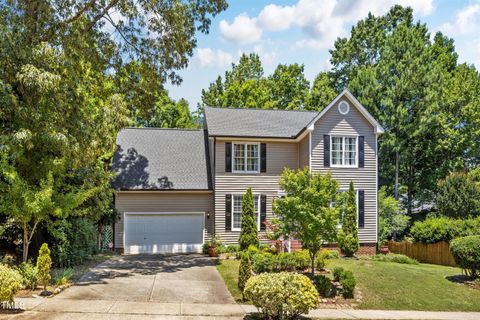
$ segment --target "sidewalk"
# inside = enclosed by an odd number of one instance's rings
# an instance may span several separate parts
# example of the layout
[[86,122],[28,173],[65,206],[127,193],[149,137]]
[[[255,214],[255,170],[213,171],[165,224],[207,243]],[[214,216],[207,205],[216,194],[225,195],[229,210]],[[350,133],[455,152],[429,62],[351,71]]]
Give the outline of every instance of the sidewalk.
[[[87,300],[53,299],[35,299],[16,299],[28,311],[15,315],[0,315],[0,319],[86,319],[90,320],[113,319],[172,319],[179,320],[196,318],[217,319],[223,319],[230,318],[241,319],[246,315],[257,311],[255,307],[250,305],[226,304],[194,304],[127,301]],[[407,311],[362,310],[330,309],[318,309],[310,312],[306,317],[322,319],[409,319],[448,320],[452,319],[467,320],[480,320],[480,312],[441,312]]]

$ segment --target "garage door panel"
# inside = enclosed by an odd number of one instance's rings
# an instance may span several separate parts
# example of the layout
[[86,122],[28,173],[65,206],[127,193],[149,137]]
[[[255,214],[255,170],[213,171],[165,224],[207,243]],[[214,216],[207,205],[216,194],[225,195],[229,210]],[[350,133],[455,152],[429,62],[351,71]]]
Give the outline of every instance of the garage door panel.
[[203,214],[126,214],[125,252],[130,254],[139,253],[178,253],[201,252],[203,241]]

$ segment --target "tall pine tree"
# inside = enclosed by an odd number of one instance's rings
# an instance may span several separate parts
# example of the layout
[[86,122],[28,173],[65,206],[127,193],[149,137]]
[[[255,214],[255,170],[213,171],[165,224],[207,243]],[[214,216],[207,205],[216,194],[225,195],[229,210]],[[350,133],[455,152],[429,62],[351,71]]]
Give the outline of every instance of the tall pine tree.
[[239,240],[240,250],[247,250],[250,245],[257,247],[259,246],[259,241],[258,237],[257,224],[256,213],[254,209],[254,200],[251,188],[248,188],[243,198],[242,206],[241,223],[241,232]]
[[343,253],[347,256],[353,256],[357,252],[359,248],[359,244],[357,222],[357,212],[356,197],[356,193],[353,182],[351,180],[344,202],[344,208],[342,225],[342,229],[339,235],[339,245]]

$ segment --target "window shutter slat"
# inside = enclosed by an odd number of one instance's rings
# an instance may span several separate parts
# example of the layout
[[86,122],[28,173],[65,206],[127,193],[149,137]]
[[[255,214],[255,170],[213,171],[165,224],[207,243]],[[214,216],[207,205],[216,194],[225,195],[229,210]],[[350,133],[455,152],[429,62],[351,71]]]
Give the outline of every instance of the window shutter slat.
[[324,167],[330,167],[330,136],[328,135],[324,135]]
[[364,143],[364,136],[359,136],[358,139],[358,143],[359,153],[358,155],[359,167],[362,168],[364,167],[365,161]]
[[261,172],[266,172],[267,162],[267,153],[266,143],[261,143],[260,148],[260,152],[261,162],[260,166]]
[[227,194],[225,197],[225,230],[227,231],[231,231],[232,219],[232,211],[231,213],[232,205],[232,196],[231,194]]
[[266,230],[266,226],[265,221],[266,223],[266,212],[267,206],[266,199],[266,195],[261,195],[260,200],[260,230]]
[[232,143],[230,142],[226,142],[225,145],[225,172],[232,172]]
[[365,195],[364,190],[359,190],[358,193],[358,198],[359,196],[358,203],[358,224],[359,228],[363,228],[365,224]]

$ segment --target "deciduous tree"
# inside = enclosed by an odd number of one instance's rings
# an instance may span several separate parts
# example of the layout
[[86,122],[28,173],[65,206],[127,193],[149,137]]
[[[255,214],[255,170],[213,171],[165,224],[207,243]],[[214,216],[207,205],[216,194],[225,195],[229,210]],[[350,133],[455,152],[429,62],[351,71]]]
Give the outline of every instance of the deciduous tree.
[[313,274],[315,267],[315,257],[325,242],[333,242],[336,240],[339,209],[337,205],[331,205],[339,202],[339,190],[338,182],[333,179],[330,173],[324,175],[317,173],[311,173],[308,168],[296,171],[286,168],[283,172],[279,183],[282,190],[286,193],[285,197],[279,198],[275,200],[273,210],[277,217],[274,222],[279,231],[286,237],[293,237],[301,241],[302,247],[309,250],[312,265],[311,268]]

